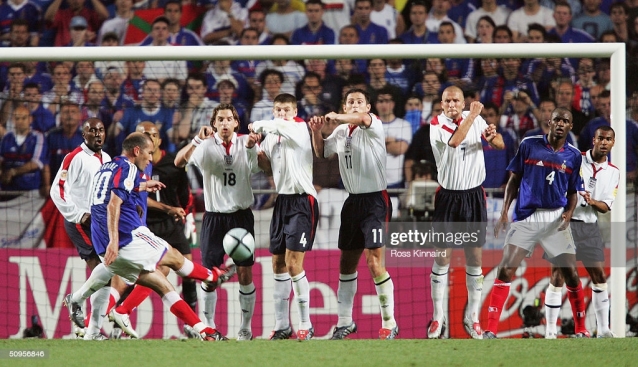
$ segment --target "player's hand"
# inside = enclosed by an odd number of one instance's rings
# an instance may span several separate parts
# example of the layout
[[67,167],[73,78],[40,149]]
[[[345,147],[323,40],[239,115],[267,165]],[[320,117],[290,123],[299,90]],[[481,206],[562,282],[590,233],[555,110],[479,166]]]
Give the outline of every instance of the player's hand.
[[214,134],[214,132],[211,126],[202,126],[199,131],[198,136],[201,140],[205,140],[206,139]]
[[324,117],[318,116],[312,116],[308,122],[309,129],[313,132],[320,132],[324,125]]
[[586,191],[580,191],[579,193],[583,198],[588,205],[593,205],[593,200],[591,197],[590,193]]
[[119,250],[119,246],[117,243],[113,242],[109,242],[104,257],[104,265],[108,266],[112,264],[114,262],[118,255]]
[[156,192],[166,187],[162,182],[155,180],[150,179],[152,180],[147,180],[145,183],[145,190],[152,193]]
[[490,124],[485,130],[483,134],[487,142],[491,142],[497,135],[497,130],[495,126],[496,125]]
[[505,216],[501,216],[497,222],[496,223],[494,229],[494,238],[498,238],[500,233],[505,231],[507,228],[508,219],[506,215]]
[[255,146],[257,142],[261,141],[261,134],[253,133],[255,132],[250,132],[248,136],[248,139],[246,143],[246,147],[250,149],[254,147]]
[[558,226],[558,231],[562,231],[568,228],[572,216],[572,212],[564,212],[562,215],[562,221],[559,227]]
[[483,104],[479,101],[473,101],[470,106],[470,115],[479,116],[483,108]]
[[11,169],[4,171],[1,180],[2,184],[7,185],[9,185],[15,176],[15,169],[11,168]]
[[272,167],[270,161],[265,153],[266,152],[260,151],[257,156],[259,169],[260,168],[267,176],[272,176]]
[[90,227],[91,221],[91,214],[89,213],[85,213],[82,217],[80,221],[81,226]]
[[325,120],[325,122],[336,121],[338,120],[338,114],[334,112],[329,112],[331,113],[326,114],[324,118]]
[[249,131],[253,133],[255,133],[253,126],[253,124],[251,123],[249,123],[248,128]]
[[186,215],[185,220],[184,232],[186,239],[190,241],[190,243],[194,245],[197,244],[197,240],[196,227],[193,213],[190,213]]
[[173,217],[176,222],[181,220],[183,222],[185,218],[186,214],[185,210],[183,208],[179,207],[170,207],[170,208],[167,212],[167,214]]

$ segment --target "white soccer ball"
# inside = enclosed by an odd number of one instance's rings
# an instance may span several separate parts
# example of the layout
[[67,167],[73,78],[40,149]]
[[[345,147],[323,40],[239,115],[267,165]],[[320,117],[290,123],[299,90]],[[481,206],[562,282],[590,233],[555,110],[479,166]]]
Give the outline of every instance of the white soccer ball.
[[249,231],[243,228],[235,228],[228,231],[223,240],[223,246],[226,253],[236,262],[240,262],[249,259],[254,253],[255,243],[254,238]]

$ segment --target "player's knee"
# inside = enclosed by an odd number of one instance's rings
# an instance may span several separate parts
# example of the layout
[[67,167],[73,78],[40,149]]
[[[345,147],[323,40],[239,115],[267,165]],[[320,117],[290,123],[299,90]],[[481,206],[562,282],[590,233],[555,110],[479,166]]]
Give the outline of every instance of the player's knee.
[[562,274],[564,278],[565,283],[570,287],[577,287],[580,282],[580,279],[577,272],[576,268],[561,268],[563,269]]
[[606,279],[603,268],[599,267],[596,267],[592,268],[588,268],[588,271],[590,275],[593,284],[602,284],[606,283]]
[[499,268],[498,272],[497,279],[503,282],[507,283],[511,282],[516,270],[516,267],[511,267],[503,266]]
[[248,285],[252,283],[252,267],[248,266],[239,266],[237,271],[238,277],[238,281],[240,285]]

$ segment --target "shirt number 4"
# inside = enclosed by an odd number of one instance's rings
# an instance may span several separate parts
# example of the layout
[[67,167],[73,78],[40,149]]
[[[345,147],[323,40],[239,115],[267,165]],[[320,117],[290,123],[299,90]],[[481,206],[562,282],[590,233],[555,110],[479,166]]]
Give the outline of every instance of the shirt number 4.
[[546,180],[549,181],[549,185],[552,185],[554,181],[555,175],[555,171],[553,171],[546,176]]

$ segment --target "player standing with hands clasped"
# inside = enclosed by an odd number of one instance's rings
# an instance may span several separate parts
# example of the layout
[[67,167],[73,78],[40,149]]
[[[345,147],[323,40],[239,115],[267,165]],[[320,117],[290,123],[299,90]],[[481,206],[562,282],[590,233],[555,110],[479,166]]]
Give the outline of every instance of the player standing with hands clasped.
[[269,121],[257,121],[249,125],[249,130],[259,133],[264,132],[268,133],[261,146],[272,166],[273,175],[278,196],[274,208],[270,229],[270,250],[275,281],[274,294],[276,325],[269,339],[276,340],[291,338],[292,331],[289,320],[289,300],[292,280],[294,292],[296,297],[300,320],[297,336],[298,340],[309,340],[315,335],[309,315],[310,301],[310,288],[303,266],[305,252],[312,249],[319,216],[318,205],[316,199],[317,194],[312,182],[313,161],[310,135],[306,124],[295,120],[297,113],[297,102],[295,96],[288,94],[280,94],[274,98],[273,114],[276,119]]
[[[221,104],[214,109],[210,126],[202,126],[198,134],[191,143],[180,150],[175,159],[175,166],[184,167],[188,161],[200,168],[204,182],[205,212],[202,225],[201,248],[203,265],[208,268],[221,266],[224,259],[223,237],[232,228],[244,228],[254,236],[254,217],[250,207],[253,202],[253,193],[250,184],[250,175],[258,171],[256,144],[260,139],[259,135],[252,133],[246,136],[237,136],[236,132],[239,128],[239,119],[236,109],[231,104]],[[242,313],[242,322],[236,340],[253,340],[251,322],[255,307],[256,291],[252,278],[253,257],[236,264],[239,281],[239,300]],[[204,313],[210,327],[215,328],[214,320],[217,298],[216,289],[202,282],[204,293]]]
[[[593,142],[593,148],[582,154],[582,162],[581,171],[585,191],[580,193],[579,202],[574,211],[570,226],[576,248],[576,260],[582,262],[591,278],[592,290],[592,301],[595,310],[597,327],[597,336],[600,338],[615,337],[609,328],[609,301],[604,269],[604,242],[597,223],[597,213],[607,213],[611,208],[615,199],[620,176],[618,168],[610,163],[607,157],[615,143],[615,131],[609,126],[602,126],[595,131]],[[557,334],[557,322],[562,301],[562,286],[564,282],[559,266],[552,261],[552,277],[545,295],[546,339],[555,339]],[[576,337],[585,337],[589,335],[585,327],[585,313],[580,313],[576,305],[578,293],[569,289],[568,297],[572,306],[573,316],[577,330],[584,330]]]
[[[466,282],[468,293],[468,302],[463,322],[466,331],[473,339],[482,339],[483,335],[479,320],[479,308],[483,282],[482,267],[482,247],[485,242],[487,215],[485,193],[482,187],[486,173],[481,139],[485,139],[494,149],[504,149],[503,139],[494,125],[488,125],[480,115],[483,106],[478,100],[471,103],[469,112],[464,112],[465,100],[462,90],[454,85],[445,89],[442,96],[443,113],[433,118],[431,122],[430,139],[438,171],[438,180],[441,187],[435,198],[434,227],[446,232],[478,233],[478,241],[462,243],[466,261]],[[435,246],[441,249],[437,254],[431,273],[431,295],[434,306],[433,318],[428,328],[428,339],[441,338],[444,329],[445,318],[443,309],[444,293],[448,283],[448,273],[452,250],[457,245],[453,243],[441,243],[435,242]],[[465,227],[459,227],[459,223],[466,223]]]
[[[505,229],[508,219],[509,208],[513,200],[517,199],[512,223],[506,236],[503,255],[489,300],[488,317],[488,326],[484,334],[485,339],[495,339],[501,314],[510,289],[510,283],[523,259],[532,253],[537,243],[543,248],[548,258],[559,265],[572,300],[572,308],[582,313],[584,322],[585,308],[584,295],[576,267],[575,245],[569,225],[578,200],[578,193],[582,188],[580,173],[582,160],[580,151],[565,141],[573,125],[571,111],[560,107],[552,112],[549,124],[551,129],[547,135],[533,136],[523,139],[515,156],[507,167],[511,174],[507,184],[500,218],[494,229],[495,236]],[[577,320],[575,332],[583,337],[589,337],[589,332]]]
[[[343,108],[345,114],[330,113],[323,117],[312,117],[309,123],[311,130],[315,153],[320,158],[327,158],[338,153],[340,173],[345,187],[349,194],[342,208],[338,245],[341,251],[338,296],[338,322],[333,332],[332,340],[341,340],[358,329],[352,318],[354,298],[357,288],[357,266],[362,253],[364,253],[379,299],[382,318],[382,327],[379,331],[379,339],[394,339],[399,331],[394,315],[394,288],[392,280],[384,265],[385,246],[374,235],[375,231],[385,230],[391,217],[392,207],[387,191],[385,136],[381,119],[369,113],[371,107],[368,94],[361,89],[353,89],[347,92]],[[325,141],[321,134],[323,123],[337,120],[340,124]]]

